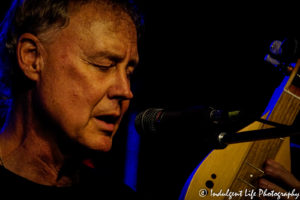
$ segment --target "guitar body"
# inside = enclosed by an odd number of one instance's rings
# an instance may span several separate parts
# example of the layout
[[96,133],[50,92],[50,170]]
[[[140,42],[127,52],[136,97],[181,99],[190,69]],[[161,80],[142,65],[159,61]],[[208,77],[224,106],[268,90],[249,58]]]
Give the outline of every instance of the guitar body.
[[[245,158],[251,147],[252,142],[245,142],[247,143],[234,144],[230,145],[222,150],[215,150],[209,154],[199,167],[194,176],[191,182],[186,195],[185,199],[188,200],[197,200],[195,199],[211,200],[212,198],[210,194],[209,195],[211,189],[217,193],[222,190],[225,193],[227,189],[229,189]],[[286,139],[282,144],[275,159],[282,164],[288,169],[290,170],[291,166],[290,161],[290,148],[289,139]],[[261,125],[261,123],[255,122],[240,131],[257,130]],[[208,194],[203,197],[201,197],[199,193],[203,192],[203,189],[207,190]],[[210,188],[206,185],[208,181],[214,185]],[[227,199],[224,197],[216,197],[216,196],[212,199]]]
[[[272,139],[228,145],[225,149],[212,151],[201,164],[193,176],[186,193],[185,198],[187,200],[194,200],[199,199],[203,200],[214,199],[229,199],[228,195],[218,196],[213,194],[231,192],[236,192],[254,189],[256,189],[256,182],[263,174],[263,165],[266,159],[270,158],[274,159],[283,165],[286,169],[291,170],[290,149],[290,142],[289,138],[281,138],[279,139]],[[266,114],[262,118],[279,123],[287,125],[292,125],[300,109],[299,89],[293,85],[293,81],[299,71],[299,60],[295,68],[287,82],[284,82],[274,107],[270,110],[266,110]],[[269,125],[265,125],[259,122],[254,122],[240,131],[258,130],[272,127]],[[238,196],[236,197],[232,197],[232,199],[247,199],[244,197]]]

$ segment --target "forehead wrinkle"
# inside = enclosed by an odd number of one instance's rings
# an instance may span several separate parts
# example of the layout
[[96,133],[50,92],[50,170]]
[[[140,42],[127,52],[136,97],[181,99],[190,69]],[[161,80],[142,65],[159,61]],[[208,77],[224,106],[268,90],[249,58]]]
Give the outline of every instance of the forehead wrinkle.
[[[125,35],[129,42],[134,45],[136,44],[137,38],[136,28],[134,23],[129,15],[125,12],[120,9],[110,11],[109,9],[112,9],[112,6],[108,6],[102,5],[97,4],[97,6],[91,6],[92,4],[85,4],[81,11],[83,12],[72,12],[70,19],[70,24],[75,24],[72,26],[77,26],[77,32],[79,28],[79,31],[87,35],[92,36],[93,30],[95,28],[99,28],[100,25],[104,27],[100,27],[103,32],[108,34],[111,37],[118,37],[118,34],[122,34]],[[105,40],[100,38],[96,41]]]
[[[129,14],[125,11],[120,6],[111,4],[111,3],[103,1],[94,1],[87,3],[83,4],[75,3],[71,3],[71,5],[69,5],[70,9],[69,8],[70,17],[75,15],[80,16],[80,21],[84,22],[85,28],[91,27],[93,22],[98,21],[111,25],[112,30],[115,31],[117,27],[118,29],[123,24],[127,24],[134,23]],[[80,12],[83,10],[91,10],[88,12]],[[127,23],[122,22],[127,21]]]
[[[135,24],[127,13],[120,11],[114,10],[111,12],[101,5],[94,6],[91,4],[85,4],[80,10],[71,12],[69,24],[67,28],[69,33],[71,32],[71,38],[68,37],[69,40],[76,40],[82,54],[87,58],[105,57],[105,56],[117,58],[121,60],[127,59],[126,56],[129,56],[128,61],[137,65],[138,61],[137,49],[137,37]],[[115,38],[121,41],[117,43],[111,42],[111,38]],[[88,42],[92,37],[95,42]],[[122,40],[118,39],[122,37]]]

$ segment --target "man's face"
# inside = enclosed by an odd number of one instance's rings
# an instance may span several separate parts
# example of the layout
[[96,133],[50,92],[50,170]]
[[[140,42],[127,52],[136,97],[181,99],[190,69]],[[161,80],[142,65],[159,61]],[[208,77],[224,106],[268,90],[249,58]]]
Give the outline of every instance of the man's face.
[[102,6],[97,6],[88,4],[83,6],[77,11],[71,12],[69,25],[58,33],[51,42],[44,44],[46,54],[43,67],[41,71],[41,77],[37,84],[37,96],[47,114],[57,123],[66,134],[74,140],[87,147],[92,149],[104,151],[110,150],[112,143],[112,139],[119,126],[121,119],[128,108],[130,100],[133,96],[130,87],[130,82],[129,77],[138,61],[137,41],[135,25],[127,14],[117,11],[109,13],[110,9],[106,9]]

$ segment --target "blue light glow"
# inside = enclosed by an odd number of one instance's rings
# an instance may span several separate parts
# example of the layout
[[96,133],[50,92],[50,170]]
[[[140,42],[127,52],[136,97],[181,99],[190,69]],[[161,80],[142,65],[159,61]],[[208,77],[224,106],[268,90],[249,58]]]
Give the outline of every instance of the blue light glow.
[[209,155],[211,152],[200,162],[200,163],[194,170],[190,175],[185,184],[183,188],[182,189],[181,193],[178,200],[184,200],[189,186],[195,174],[202,163]]
[[290,147],[293,148],[299,148],[300,150],[300,145],[299,144],[291,143],[290,142]]
[[129,125],[128,123],[128,128],[127,145],[126,149],[125,170],[124,181],[126,185],[127,185],[135,191],[136,191],[137,183],[138,162],[139,151],[140,141],[140,137],[135,128],[134,122],[136,117],[136,113],[132,113],[130,116]]
[[268,119],[270,115],[272,110],[273,110],[275,106],[277,101],[278,101],[280,97],[282,92],[283,92],[285,85],[286,85],[289,78],[289,76],[285,76],[279,87],[274,91],[273,96],[272,96],[270,101],[263,114],[264,116],[267,112],[268,114],[268,115],[266,119]]

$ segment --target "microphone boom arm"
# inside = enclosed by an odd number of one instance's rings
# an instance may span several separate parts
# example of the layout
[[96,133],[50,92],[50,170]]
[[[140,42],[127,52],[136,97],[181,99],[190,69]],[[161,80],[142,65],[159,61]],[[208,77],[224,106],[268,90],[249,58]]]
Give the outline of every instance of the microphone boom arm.
[[218,144],[219,142],[221,148],[225,148],[228,144],[247,142],[259,140],[271,139],[278,138],[282,138],[296,135],[300,134],[300,130],[295,128],[294,126],[286,126],[284,125],[278,128],[270,128],[251,131],[247,131],[236,133],[230,133],[222,132],[217,135]]

